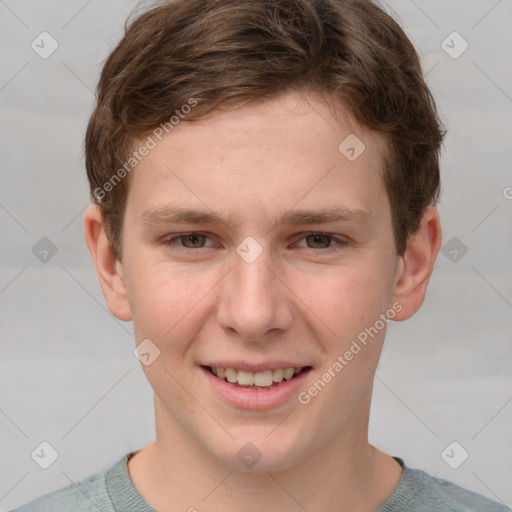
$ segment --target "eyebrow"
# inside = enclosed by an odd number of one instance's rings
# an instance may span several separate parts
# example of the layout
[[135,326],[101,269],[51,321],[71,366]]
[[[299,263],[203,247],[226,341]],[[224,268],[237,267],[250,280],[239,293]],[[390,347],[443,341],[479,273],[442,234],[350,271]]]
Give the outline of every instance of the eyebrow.
[[[369,210],[348,208],[341,206],[336,206],[329,208],[322,208],[315,210],[300,209],[287,211],[280,215],[273,223],[273,228],[281,224],[286,225],[319,224],[341,222],[363,226],[370,223],[374,216]],[[141,217],[141,222],[147,227],[178,223],[222,225],[233,231],[240,224],[234,215],[224,218],[212,211],[183,208],[164,207],[158,209],[145,211]]]

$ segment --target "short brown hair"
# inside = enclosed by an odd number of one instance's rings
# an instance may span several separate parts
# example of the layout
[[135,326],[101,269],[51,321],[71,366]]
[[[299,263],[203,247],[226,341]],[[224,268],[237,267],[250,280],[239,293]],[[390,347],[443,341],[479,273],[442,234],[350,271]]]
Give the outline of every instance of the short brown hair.
[[392,17],[370,0],[179,0],[161,2],[126,25],[124,36],[105,62],[98,85],[97,104],[88,125],[85,142],[86,165],[92,200],[101,207],[106,232],[117,257],[121,258],[121,240],[128,185],[127,175],[132,166],[127,166],[135,142],[162,126],[170,132],[174,113],[188,121],[200,120],[219,108],[235,108],[252,100],[270,98],[292,89],[322,92],[342,102],[362,125],[383,134],[388,142],[383,177],[390,204],[397,254],[403,254],[409,236],[418,229],[424,208],[437,202],[439,191],[439,151],[444,134],[432,96],[423,78],[418,56],[411,42]]

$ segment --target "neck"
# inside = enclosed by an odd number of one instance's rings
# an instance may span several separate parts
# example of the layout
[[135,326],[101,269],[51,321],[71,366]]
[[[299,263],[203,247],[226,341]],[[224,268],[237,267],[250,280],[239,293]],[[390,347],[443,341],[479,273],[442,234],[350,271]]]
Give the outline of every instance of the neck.
[[357,424],[353,424],[348,434],[336,433],[309,456],[285,470],[274,472],[241,472],[228,468],[203,450],[162,408],[156,399],[157,440],[140,451],[129,460],[129,471],[131,479],[138,491],[148,504],[160,512],[201,509],[220,510],[227,512],[242,510],[253,512],[276,510],[319,512],[332,511],[368,512],[376,510],[385,500],[396,486],[401,476],[401,467],[392,458],[367,443],[368,414],[362,416]]

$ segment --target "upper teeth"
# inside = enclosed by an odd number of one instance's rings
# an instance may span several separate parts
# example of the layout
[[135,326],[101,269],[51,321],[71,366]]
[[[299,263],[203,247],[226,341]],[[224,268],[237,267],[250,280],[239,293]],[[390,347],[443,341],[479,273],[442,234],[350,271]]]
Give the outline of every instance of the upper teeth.
[[303,367],[295,368],[282,368],[271,370],[266,370],[258,372],[254,372],[241,370],[237,370],[233,368],[211,367],[212,373],[221,379],[225,379],[231,383],[237,383],[243,386],[256,386],[267,387],[271,386],[274,382],[278,383],[284,380],[288,380],[302,371]]

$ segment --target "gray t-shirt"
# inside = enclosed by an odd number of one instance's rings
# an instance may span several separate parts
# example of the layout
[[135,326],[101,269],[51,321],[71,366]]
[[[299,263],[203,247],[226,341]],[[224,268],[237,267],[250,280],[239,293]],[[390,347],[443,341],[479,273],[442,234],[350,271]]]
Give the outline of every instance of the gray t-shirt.
[[[126,455],[111,468],[62,489],[46,495],[11,512],[157,512],[148,505],[140,495],[131,481],[128,473],[127,462],[134,452]],[[403,474],[397,486],[392,493],[376,512],[500,512],[511,511],[510,508],[444,480],[432,477],[422,471],[408,468],[400,458],[394,457],[403,468]]]

